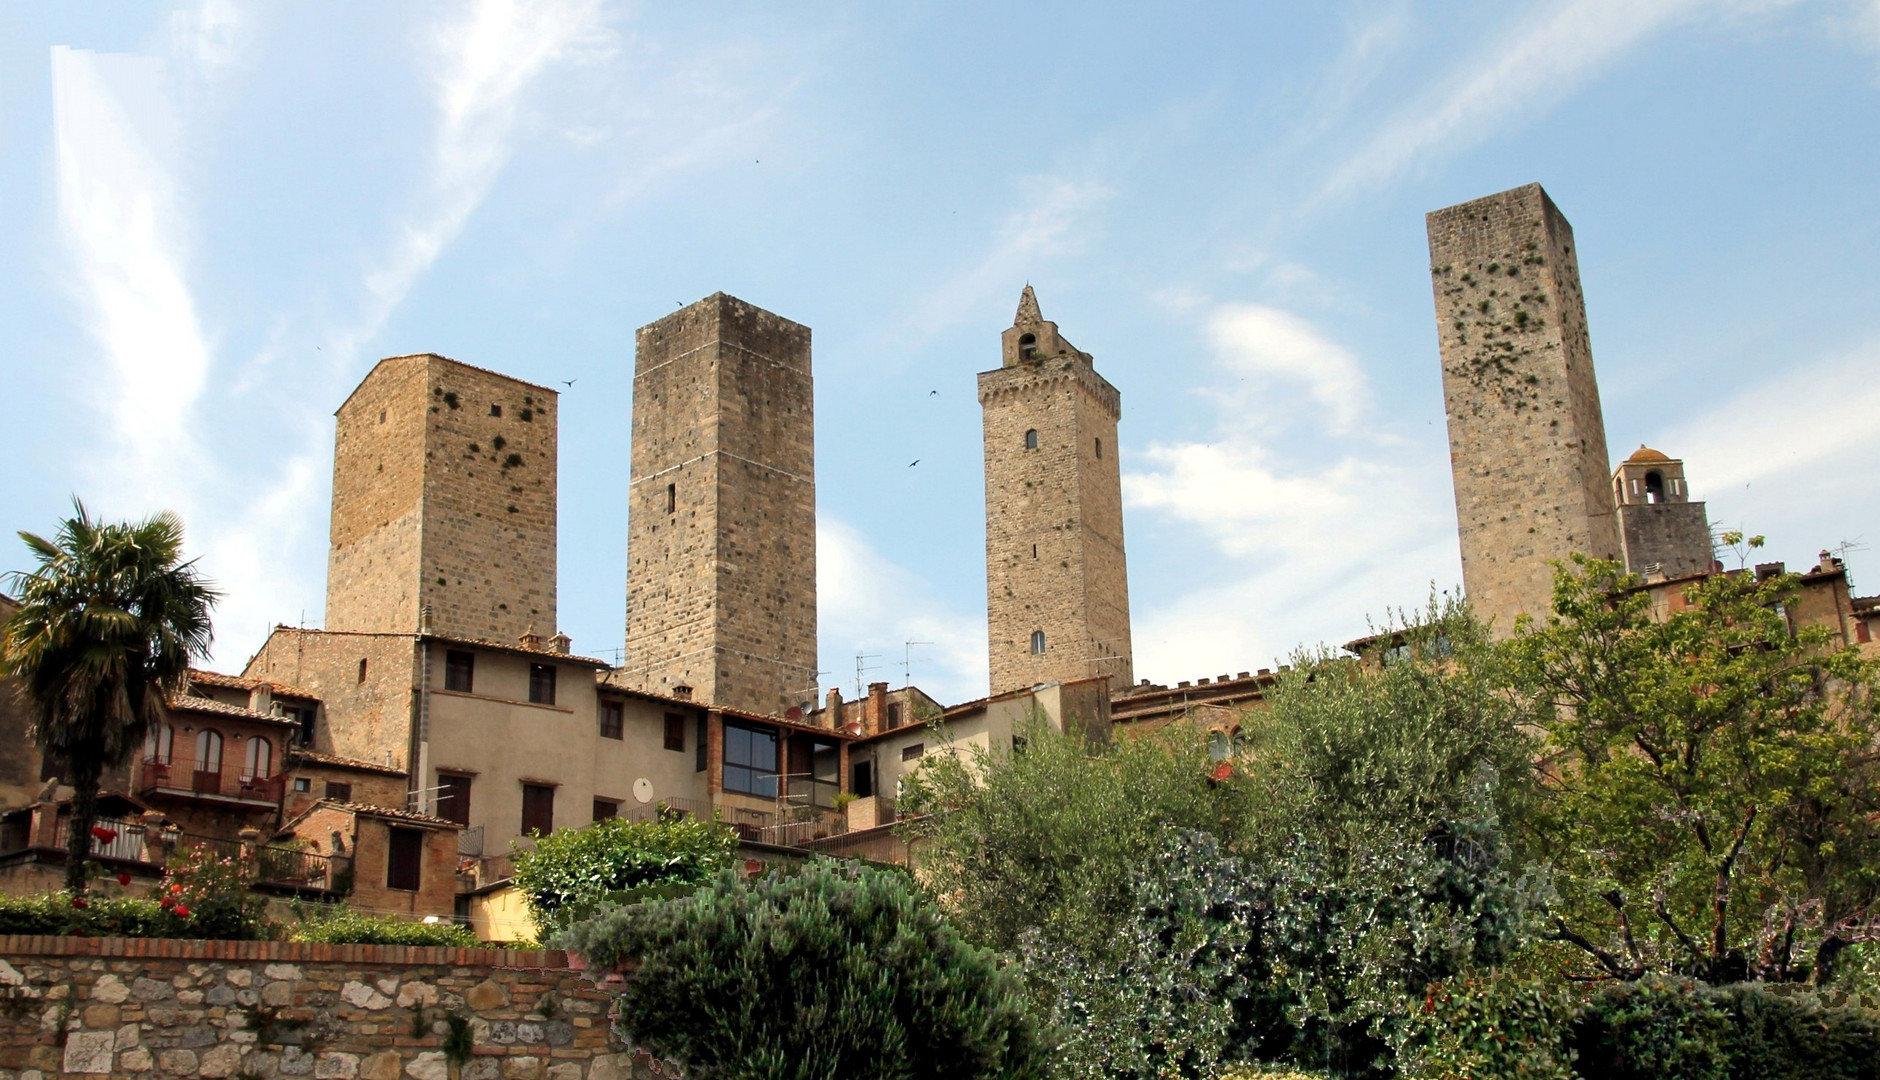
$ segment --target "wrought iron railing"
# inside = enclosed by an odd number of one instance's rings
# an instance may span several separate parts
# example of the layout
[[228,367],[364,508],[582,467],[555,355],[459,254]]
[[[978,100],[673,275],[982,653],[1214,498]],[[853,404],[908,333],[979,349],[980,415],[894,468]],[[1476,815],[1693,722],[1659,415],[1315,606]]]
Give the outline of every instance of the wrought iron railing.
[[167,761],[146,760],[140,763],[138,789],[145,794],[161,791],[220,797],[278,804],[281,799],[285,776],[258,776],[242,766],[228,763],[206,763],[205,768],[187,759]]
[[[95,857],[138,861],[146,860],[145,835],[146,827],[140,819],[101,817],[95,820],[91,828],[92,838],[91,852]],[[68,816],[59,821],[56,840],[60,850],[69,849],[72,821]]]
[[484,826],[461,828],[458,834],[458,853],[460,858],[470,858],[481,857],[484,853]]

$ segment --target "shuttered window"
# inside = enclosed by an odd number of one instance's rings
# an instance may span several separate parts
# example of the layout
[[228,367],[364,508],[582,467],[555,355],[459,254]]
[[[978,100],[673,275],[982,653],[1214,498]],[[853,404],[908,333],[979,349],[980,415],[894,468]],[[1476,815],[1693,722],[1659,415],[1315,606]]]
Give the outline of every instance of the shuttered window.
[[424,834],[422,830],[392,827],[390,831],[387,883],[387,888],[414,892],[420,889]]
[[554,788],[548,785],[524,784],[523,790],[521,830],[524,834],[535,833],[546,835],[553,831],[553,820]]

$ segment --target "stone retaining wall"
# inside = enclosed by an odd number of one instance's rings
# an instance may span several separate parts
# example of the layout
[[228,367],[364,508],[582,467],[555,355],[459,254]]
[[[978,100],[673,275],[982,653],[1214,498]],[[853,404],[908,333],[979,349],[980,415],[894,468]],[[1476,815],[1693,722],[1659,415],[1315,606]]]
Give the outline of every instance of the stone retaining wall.
[[621,1044],[610,1029],[610,999],[558,952],[347,945],[0,936],[0,1080],[43,1080],[63,1074],[160,1080],[274,1080],[296,1076],[321,1080],[632,1080],[678,1076],[677,1070]]

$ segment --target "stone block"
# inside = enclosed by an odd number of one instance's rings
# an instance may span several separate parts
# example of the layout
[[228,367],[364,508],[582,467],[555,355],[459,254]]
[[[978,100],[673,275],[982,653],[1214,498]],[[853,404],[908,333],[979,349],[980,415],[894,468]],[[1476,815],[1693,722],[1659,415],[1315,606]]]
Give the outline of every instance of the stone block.
[[428,1007],[437,1004],[438,994],[435,986],[421,981],[408,981],[398,988],[395,1000],[396,1005],[402,1008],[409,1008],[417,1003]]
[[219,1040],[216,1030],[206,1025],[199,1024],[183,1029],[177,1036],[177,1046],[185,1048],[198,1049],[213,1045]]
[[117,1031],[115,1039],[116,1048],[121,1051],[133,1047],[139,1046],[141,1042],[141,1032],[140,1025],[133,1023],[128,1023],[120,1026]]
[[211,1006],[225,1007],[234,1004],[236,1000],[236,988],[228,984],[217,984],[204,993],[204,1002]]
[[181,1076],[194,1074],[198,1066],[198,1057],[194,1050],[186,1049],[169,1049],[158,1052],[158,1067],[165,1073]]
[[25,981],[25,977],[8,962],[0,959],[0,985],[13,986],[21,986]]
[[57,1072],[62,1066],[62,1053],[60,1047],[48,1045],[36,1045],[29,1050],[27,1060],[29,1065],[37,1069]]
[[541,1058],[530,1055],[522,1055],[501,1059],[501,1074],[504,1080],[542,1080],[543,1067]]
[[263,972],[268,979],[283,979],[293,981],[300,981],[303,977],[301,969],[298,965],[290,964],[268,964]]
[[546,1071],[546,1080],[582,1080],[582,1067],[580,1063],[570,1061],[557,1064],[549,1067]]
[[565,1046],[573,1041],[574,1032],[571,1024],[565,1021],[548,1021],[542,1027],[544,1040],[551,1046]]
[[315,1060],[311,1054],[296,1045],[283,1048],[278,1068],[281,1075],[304,1076],[310,1075],[313,1071]]
[[168,982],[138,976],[132,983],[130,989],[131,995],[141,1001],[151,1002],[174,999],[176,989]]
[[625,1053],[598,1055],[591,1061],[587,1080],[634,1080],[632,1055]]
[[235,1076],[241,1069],[242,1059],[241,1046],[225,1043],[203,1051],[199,1057],[198,1075],[207,1078],[226,1078]]
[[470,989],[466,996],[466,1002],[470,1008],[479,1012],[490,1011],[506,1007],[509,1003],[507,994],[499,983],[486,979]]
[[343,1000],[355,1007],[375,1011],[389,1007],[393,1001],[374,988],[357,981],[349,981],[343,988],[340,995]]
[[245,988],[252,984],[254,977],[253,972],[245,968],[230,968],[224,973],[224,978],[227,983],[238,988]]
[[121,1051],[118,1055],[118,1071],[128,1073],[141,1073],[151,1071],[155,1066],[154,1058],[149,1049],[141,1047]]
[[67,1073],[110,1073],[112,1069],[115,1035],[111,1032],[87,1032],[73,1032],[68,1035],[61,1063],[62,1070]]
[[478,1057],[460,1067],[458,1080],[499,1080],[499,1060],[492,1057]]
[[81,1016],[85,1027],[95,1029],[115,1029],[120,1023],[120,1009],[114,1005],[91,1005],[83,1009]]
[[365,1057],[361,1062],[359,1073],[361,1080],[399,1080],[403,1065],[401,1056],[396,1051],[385,1051]]
[[204,991],[193,990],[178,990],[176,998],[179,1005],[190,1006],[202,1005],[204,998]]
[[287,981],[273,981],[261,988],[260,999],[266,1005],[277,1008],[290,1006],[294,1004],[295,996],[294,984]]
[[361,1060],[358,1055],[340,1052],[329,1052],[316,1055],[314,1074],[317,1080],[352,1080],[360,1074]]
[[116,974],[106,974],[94,983],[89,994],[90,999],[105,1004],[121,1004],[130,997],[130,990]]
[[429,1051],[419,1053],[405,1065],[405,1073],[414,1080],[449,1080],[449,1069],[446,1055],[440,1051]]

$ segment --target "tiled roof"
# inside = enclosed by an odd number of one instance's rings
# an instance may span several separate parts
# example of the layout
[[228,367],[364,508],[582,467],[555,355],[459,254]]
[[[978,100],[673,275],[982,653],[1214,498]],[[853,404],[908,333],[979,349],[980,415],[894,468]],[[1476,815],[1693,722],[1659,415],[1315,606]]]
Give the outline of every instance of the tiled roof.
[[262,686],[268,687],[273,695],[318,700],[318,695],[307,690],[282,683],[191,668],[189,672],[190,682],[211,686],[251,691]]
[[404,777],[408,775],[406,771],[395,767],[303,749],[291,749],[288,753],[288,761],[303,761],[313,764],[398,777]]
[[457,829],[462,828],[457,823],[431,815],[404,809],[326,799],[321,799],[315,806],[330,806],[363,815],[411,822],[413,823]]
[[538,657],[556,661],[607,669],[613,667],[607,661],[555,651],[550,649],[526,646],[516,642],[503,642],[486,639],[463,638],[426,632],[417,636],[422,639],[462,645],[515,654]]
[[287,727],[297,727],[294,721],[209,699],[195,696],[180,695],[169,698],[167,703],[170,710],[214,714],[237,718],[247,721]]

